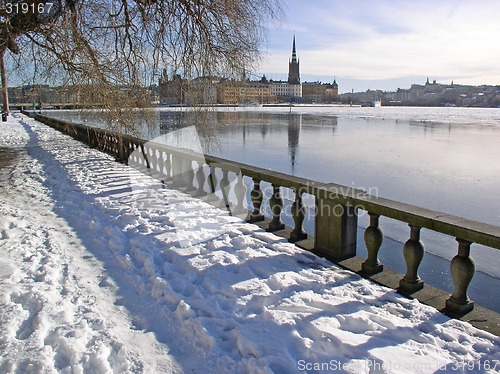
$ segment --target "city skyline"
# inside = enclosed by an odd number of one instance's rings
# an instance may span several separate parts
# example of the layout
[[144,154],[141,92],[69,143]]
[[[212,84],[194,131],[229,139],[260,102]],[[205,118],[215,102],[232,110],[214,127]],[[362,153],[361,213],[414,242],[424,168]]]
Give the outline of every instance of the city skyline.
[[495,20],[500,11],[500,2],[459,0],[434,2],[426,0],[415,2],[382,0],[378,1],[358,0],[348,2],[320,0],[305,3],[297,0],[285,2],[285,19],[283,23],[269,25],[267,44],[263,47],[264,55],[257,72],[275,80],[286,79],[287,63],[291,56],[292,40],[296,36],[297,55],[301,63],[301,81],[317,81],[329,82],[336,78],[339,85],[339,93],[371,89],[394,90],[398,88],[407,88],[413,83],[424,83],[427,77],[438,82],[476,85],[489,84],[500,84],[500,70],[497,66],[500,56],[496,38],[500,33],[500,24]]

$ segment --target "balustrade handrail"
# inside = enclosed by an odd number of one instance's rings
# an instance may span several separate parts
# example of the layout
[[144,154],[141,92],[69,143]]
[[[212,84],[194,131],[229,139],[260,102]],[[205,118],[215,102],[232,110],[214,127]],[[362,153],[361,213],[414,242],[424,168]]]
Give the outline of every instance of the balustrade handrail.
[[500,250],[500,227],[452,215],[437,211],[368,194],[362,190],[338,184],[313,181],[309,179],[294,176],[212,156],[204,155],[207,162],[220,164],[231,165],[234,170],[240,170],[244,175],[289,188],[300,188],[302,192],[316,196],[327,193],[330,198],[336,199],[341,203],[349,205],[390,218],[452,236],[463,238],[472,242],[495,248]]
[[[423,283],[417,273],[425,249],[420,239],[420,229],[424,228],[454,237],[458,240],[458,253],[451,262],[451,272],[455,289],[453,294],[446,302],[446,307],[454,314],[464,314],[472,310],[474,303],[467,297],[467,288],[475,271],[474,264],[470,256],[470,244],[477,243],[500,250],[500,227],[368,194],[362,190],[338,184],[319,182],[209,155],[201,154],[192,151],[84,125],[67,122],[36,114],[35,119],[39,120],[107,152],[125,162],[134,150],[140,149],[149,169],[151,161],[155,170],[157,166],[152,160],[148,160],[149,150],[197,162],[201,177],[195,175],[193,170],[190,174],[191,181],[196,179],[203,189],[205,178],[203,174],[203,164],[221,169],[224,173],[233,172],[251,178],[254,182],[254,189],[251,194],[254,207],[253,216],[249,215],[249,221],[254,222],[264,219],[259,209],[263,199],[259,183],[264,180],[274,187],[270,202],[273,218],[269,226],[269,231],[275,231],[285,226],[279,221],[283,203],[280,193],[280,187],[290,188],[295,191],[295,203],[292,212],[296,226],[289,240],[297,241],[307,237],[302,228],[304,217],[302,198],[303,193],[314,195],[317,210],[321,208],[321,203],[333,208],[338,206],[345,207],[346,211],[338,215],[330,212],[315,215],[315,224],[314,247],[317,252],[334,261],[356,256],[357,209],[366,210],[370,216],[370,225],[365,232],[365,240],[368,252],[368,258],[363,264],[363,271],[368,274],[374,274],[382,271],[383,266],[378,259],[378,252],[383,239],[383,233],[379,226],[379,217],[382,216],[408,223],[411,231],[410,239],[404,244],[404,253],[408,271],[400,283],[400,289],[410,294],[423,288]],[[229,183],[220,181],[221,190],[223,183],[227,187]]]

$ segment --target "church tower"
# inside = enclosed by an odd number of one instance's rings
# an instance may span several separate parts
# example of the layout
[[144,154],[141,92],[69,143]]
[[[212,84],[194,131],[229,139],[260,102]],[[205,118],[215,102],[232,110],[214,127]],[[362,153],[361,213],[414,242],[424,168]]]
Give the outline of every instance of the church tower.
[[294,34],[293,43],[292,54],[292,58],[289,62],[289,66],[288,81],[289,84],[300,84],[299,63],[298,59],[297,61],[296,48],[295,40],[295,36]]

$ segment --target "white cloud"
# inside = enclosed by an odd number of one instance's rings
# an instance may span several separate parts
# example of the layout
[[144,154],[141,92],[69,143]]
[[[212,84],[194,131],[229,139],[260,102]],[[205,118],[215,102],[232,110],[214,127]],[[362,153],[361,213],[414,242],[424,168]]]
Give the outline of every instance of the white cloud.
[[[302,74],[348,76],[363,79],[384,79],[410,75],[437,76],[447,77],[461,83],[481,84],[485,83],[500,84],[498,35],[500,35],[500,23],[496,20],[500,12],[500,2],[494,1],[390,1],[317,1],[311,5],[307,2],[291,2],[288,7],[288,24],[284,26],[277,36],[290,38],[290,48],[284,49],[280,40],[280,49],[270,49],[268,59],[262,63],[261,71],[287,71],[287,63],[290,55],[292,32],[287,37],[286,30],[297,30],[297,45]],[[271,47],[275,36],[271,32],[270,41]]]

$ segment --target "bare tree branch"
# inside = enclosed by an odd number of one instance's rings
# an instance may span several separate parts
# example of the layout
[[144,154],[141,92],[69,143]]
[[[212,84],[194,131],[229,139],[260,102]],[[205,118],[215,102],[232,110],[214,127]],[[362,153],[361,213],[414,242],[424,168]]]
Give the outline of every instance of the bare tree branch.
[[[6,50],[21,55],[32,48],[34,57],[38,66],[48,66],[45,72],[65,76],[64,80],[70,84],[85,87],[80,100],[92,100],[121,121],[125,112],[146,105],[142,88],[155,82],[159,72],[165,65],[186,77],[214,75],[239,75],[258,61],[261,43],[265,37],[264,31],[269,21],[282,18],[280,0],[23,0],[34,12],[24,12],[7,5],[10,0],[4,0],[0,10],[0,54],[4,55]],[[126,93],[116,87],[129,88]],[[47,76],[36,79],[50,79],[54,77]]]

